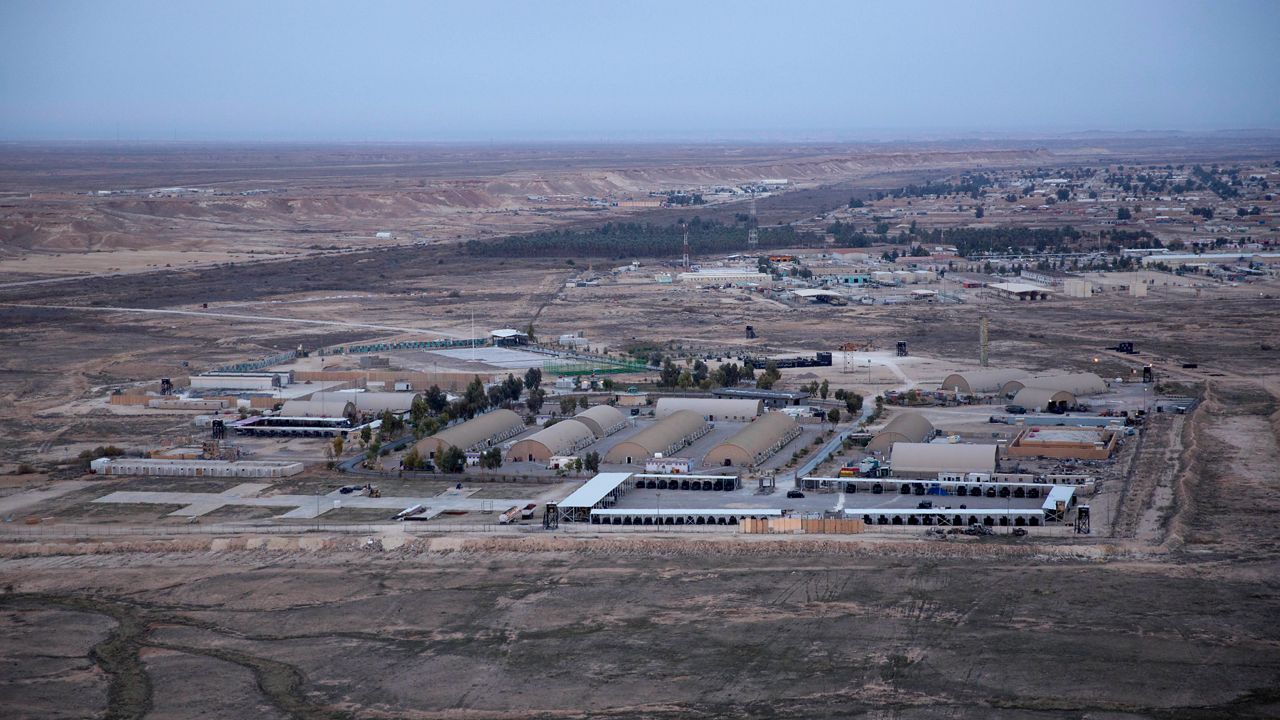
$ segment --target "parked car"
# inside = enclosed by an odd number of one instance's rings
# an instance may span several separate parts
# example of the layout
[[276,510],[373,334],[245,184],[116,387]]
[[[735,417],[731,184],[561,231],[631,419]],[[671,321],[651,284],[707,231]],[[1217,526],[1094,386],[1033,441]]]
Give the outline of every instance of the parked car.
[[1008,405],[1004,408],[1006,412],[1012,414],[1027,414],[1027,409],[1019,405]]
[[805,497],[804,493],[798,490],[791,490],[787,492],[787,499],[799,499]]

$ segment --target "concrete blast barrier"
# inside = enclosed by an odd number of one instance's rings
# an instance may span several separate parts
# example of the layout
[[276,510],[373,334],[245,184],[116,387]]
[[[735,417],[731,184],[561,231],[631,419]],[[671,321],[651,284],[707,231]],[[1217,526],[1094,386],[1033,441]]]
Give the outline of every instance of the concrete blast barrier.
[[739,524],[740,532],[750,534],[856,534],[864,532],[865,524],[863,520],[857,519],[825,518],[743,518]]

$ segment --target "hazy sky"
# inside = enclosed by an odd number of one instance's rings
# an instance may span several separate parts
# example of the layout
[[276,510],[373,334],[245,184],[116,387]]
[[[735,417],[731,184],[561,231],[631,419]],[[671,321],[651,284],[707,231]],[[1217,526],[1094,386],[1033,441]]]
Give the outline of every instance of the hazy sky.
[[1280,0],[1045,2],[694,1],[560,2],[445,2],[112,1],[2,0],[0,4],[0,139],[294,140],[747,139],[881,139],[965,132],[1280,128]]

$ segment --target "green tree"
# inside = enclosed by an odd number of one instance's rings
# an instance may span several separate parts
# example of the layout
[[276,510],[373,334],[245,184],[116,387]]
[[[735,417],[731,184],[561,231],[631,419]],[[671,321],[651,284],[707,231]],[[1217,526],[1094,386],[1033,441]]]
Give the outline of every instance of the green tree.
[[337,436],[333,438],[332,443],[333,452],[335,457],[340,458],[344,449],[345,441],[343,436]]
[[844,398],[847,410],[850,415],[856,417],[861,413],[864,400],[863,396],[855,392],[850,391],[846,391]]
[[438,414],[444,411],[448,406],[449,402],[446,394],[436,385],[432,385],[426,392],[424,396],[425,401],[431,413]]
[[578,398],[578,404],[579,408],[586,410],[589,406],[589,398],[585,395],[583,395]]
[[530,412],[535,414],[539,413],[543,405],[545,396],[545,392],[539,388],[534,388],[529,393],[525,403]]
[[410,418],[412,424],[416,425],[431,412],[428,404],[423,395],[415,395],[411,403]]
[[533,391],[539,389],[543,379],[541,369],[534,367],[527,369],[524,378],[524,385],[529,391]]
[[828,397],[830,389],[829,387],[829,383],[827,379],[824,379],[819,387],[818,392],[822,400],[826,400]]
[[827,420],[834,426],[839,422],[840,418],[840,410],[837,408],[831,408],[827,414]]
[[575,474],[580,474],[584,467],[584,463],[581,457],[576,457],[573,461],[573,467]]
[[700,359],[695,361],[692,367],[692,378],[695,384],[699,384],[709,376],[709,367]]
[[417,447],[412,447],[401,459],[401,468],[408,470],[419,470],[422,464],[422,459]]
[[577,403],[575,398],[571,396],[562,396],[559,401],[560,411],[562,415],[568,415],[572,413]]
[[1130,220],[1132,216],[1130,210],[1124,207],[1122,207],[1117,210],[1117,219],[1123,221]]
[[485,469],[497,469],[502,466],[503,460],[501,448],[495,447],[483,452],[480,457],[480,466]]
[[441,471],[449,473],[460,473],[465,469],[466,461],[466,456],[464,451],[455,446],[451,446],[439,456],[439,466]]
[[660,373],[659,385],[665,387],[675,387],[679,380],[681,371],[670,358],[666,358],[663,362],[662,369]]
[[983,206],[978,206],[975,210],[974,217],[981,220],[984,216],[985,212]]
[[677,381],[677,386],[681,388],[689,388],[693,386],[694,382],[692,374],[688,370],[680,371]]
[[367,446],[372,441],[372,429],[368,424],[362,427],[360,434],[360,440],[363,445]]
[[600,457],[599,453],[595,451],[590,451],[585,457],[583,463],[585,468],[588,472],[595,473],[599,472]]

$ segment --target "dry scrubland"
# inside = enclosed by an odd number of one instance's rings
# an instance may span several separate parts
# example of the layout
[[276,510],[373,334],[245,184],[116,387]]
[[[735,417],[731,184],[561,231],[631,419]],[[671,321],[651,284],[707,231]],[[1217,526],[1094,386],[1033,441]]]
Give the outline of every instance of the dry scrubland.
[[[1280,715],[1280,546],[1275,529],[1280,427],[1280,362],[1269,338],[1280,337],[1276,302],[1225,290],[1208,300],[1168,293],[1139,302],[1113,296],[1035,305],[991,304],[993,358],[1027,369],[1086,365],[1100,347],[1126,338],[1174,368],[1186,358],[1201,365],[1164,378],[1199,387],[1205,401],[1190,417],[1160,419],[1135,452],[1135,472],[1114,494],[1117,536],[1072,541],[1038,538],[932,543],[904,535],[835,540],[593,534],[458,535],[120,535],[72,540],[8,534],[0,544],[0,697],[13,717],[489,717],[1248,718]],[[779,351],[818,350],[846,340],[908,340],[915,353],[974,360],[974,306],[782,309],[720,293],[666,294],[650,286],[564,290],[564,259],[510,260],[478,273],[470,261],[433,246],[61,284],[0,287],[0,302],[82,309],[0,308],[0,342],[21,352],[0,354],[0,392],[11,408],[0,420],[0,462],[184,433],[187,418],[71,414],[58,409],[105,386],[158,378],[279,349],[369,338],[370,331],[348,326],[288,325],[279,318],[325,319],[464,331],[473,308],[486,327],[524,324],[586,332],[615,345],[658,338],[699,346],[738,347],[746,321],[763,331],[758,348]],[[212,312],[270,316],[277,320],[133,314],[82,308],[202,309]],[[115,527],[149,523],[166,510],[152,506],[109,518]],[[1103,356],[1106,374],[1127,369],[1117,358]],[[77,504],[94,495],[92,487],[65,496]],[[56,513],[58,499],[37,508]]]

